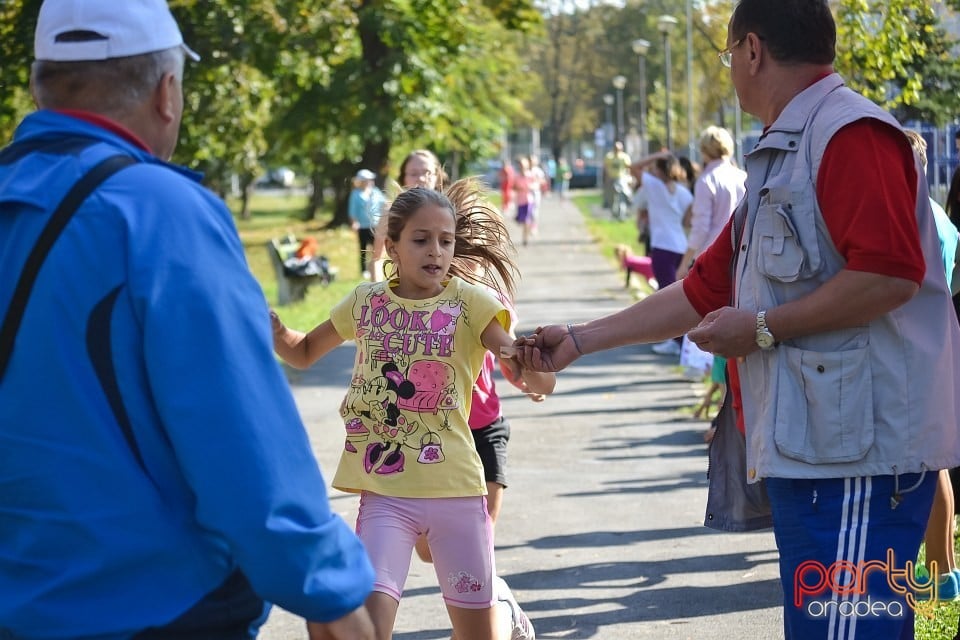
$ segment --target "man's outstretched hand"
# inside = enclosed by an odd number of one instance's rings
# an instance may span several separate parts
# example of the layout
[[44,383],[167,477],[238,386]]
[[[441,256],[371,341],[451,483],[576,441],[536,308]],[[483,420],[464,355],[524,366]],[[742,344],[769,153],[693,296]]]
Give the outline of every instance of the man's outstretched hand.
[[515,358],[522,367],[536,371],[547,372],[557,372],[567,367],[581,355],[567,327],[563,325],[549,325],[545,327],[538,327],[533,334],[518,337],[514,343],[516,350]]

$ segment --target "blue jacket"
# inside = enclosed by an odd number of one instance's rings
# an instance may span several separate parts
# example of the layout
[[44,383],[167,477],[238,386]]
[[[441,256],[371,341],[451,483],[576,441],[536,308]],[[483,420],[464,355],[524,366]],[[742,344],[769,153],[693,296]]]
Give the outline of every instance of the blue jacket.
[[375,229],[381,216],[384,199],[382,192],[376,187],[372,187],[368,194],[364,194],[363,190],[354,188],[350,194],[348,202],[348,214],[352,221],[357,222],[360,228],[369,229]]
[[[260,596],[310,620],[331,621],[362,605],[372,586],[372,570],[359,540],[342,519],[330,511],[324,483],[285,378],[274,357],[265,296],[250,273],[229,211],[190,171],[165,164],[112,132],[67,115],[42,110],[27,117],[14,134],[17,142],[80,136],[98,141],[72,154],[33,152],[0,167],[0,315],[6,312],[18,275],[53,207],[88,168],[119,151],[141,160],[110,178],[81,206],[52,249],[36,280],[0,391],[0,637],[35,638],[121,638],[177,617],[240,568]],[[126,440],[121,422],[129,423],[134,441]],[[111,385],[121,406],[110,406]]]

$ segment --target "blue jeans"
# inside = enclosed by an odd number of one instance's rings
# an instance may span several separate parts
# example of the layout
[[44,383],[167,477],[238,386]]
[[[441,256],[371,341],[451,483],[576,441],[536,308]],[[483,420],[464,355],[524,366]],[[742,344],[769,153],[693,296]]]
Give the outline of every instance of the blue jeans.
[[786,640],[846,640],[863,639],[910,640],[914,638],[914,611],[909,600],[896,589],[915,585],[913,569],[932,503],[938,473],[932,471],[925,474],[905,474],[898,477],[888,476],[802,480],[767,478],[765,482],[773,513],[774,531],[780,557],[781,582],[784,594],[784,630]]

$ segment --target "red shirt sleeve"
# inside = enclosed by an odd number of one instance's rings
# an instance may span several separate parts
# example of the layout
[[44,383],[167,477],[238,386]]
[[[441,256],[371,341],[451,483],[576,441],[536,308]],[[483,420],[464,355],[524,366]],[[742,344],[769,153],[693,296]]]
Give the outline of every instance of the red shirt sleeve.
[[[878,120],[862,119],[844,127],[833,136],[824,153],[817,177],[817,198],[828,230],[848,269],[908,279],[920,284],[926,270],[915,214],[917,178],[912,149],[901,132]],[[701,316],[730,303],[731,297],[730,265],[732,257],[731,219],[711,246],[698,258],[683,282],[685,295]]]
[[712,311],[730,304],[732,283],[731,272],[732,250],[731,238],[732,216],[711,245],[698,257],[683,281],[684,294],[701,317]]
[[840,129],[829,142],[823,156],[817,178],[817,197],[827,227],[835,245],[846,261],[846,269],[908,279],[920,284],[925,272],[925,262],[921,246],[915,213],[917,190],[917,177],[913,153],[908,141],[900,131],[878,120],[863,118]]

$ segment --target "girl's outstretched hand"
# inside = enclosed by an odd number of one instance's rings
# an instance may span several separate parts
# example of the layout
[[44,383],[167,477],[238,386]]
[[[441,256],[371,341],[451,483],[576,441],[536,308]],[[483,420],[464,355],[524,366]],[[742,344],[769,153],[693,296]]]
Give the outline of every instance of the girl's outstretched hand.
[[[517,346],[502,346],[500,350],[499,359],[504,376],[528,396],[534,402],[539,403],[545,401],[547,393],[552,393],[555,382],[555,376],[532,369],[522,367],[516,358],[518,351]],[[529,375],[532,371],[539,379],[538,386],[544,383],[543,376],[548,375],[549,381],[548,385],[550,390],[543,393],[532,390],[529,383],[523,377],[525,369]]]
[[272,331],[275,336],[280,334],[284,331],[286,327],[280,319],[277,313],[272,309],[270,309],[269,314],[271,322]]
[[570,334],[567,326],[561,325],[549,325],[545,327],[540,327],[531,335],[518,337],[514,344],[516,351],[514,357],[521,367],[535,371],[548,372],[557,372],[567,367],[581,355],[574,340]]
[[541,393],[532,392],[529,387],[525,380],[521,379],[518,384],[520,390],[524,392],[531,401],[538,403],[544,402],[547,396]]
[[522,384],[522,377],[521,366],[516,357],[516,348],[505,346],[500,348],[499,358],[501,365],[501,369],[507,368],[503,372],[505,377],[512,381],[520,381]]

